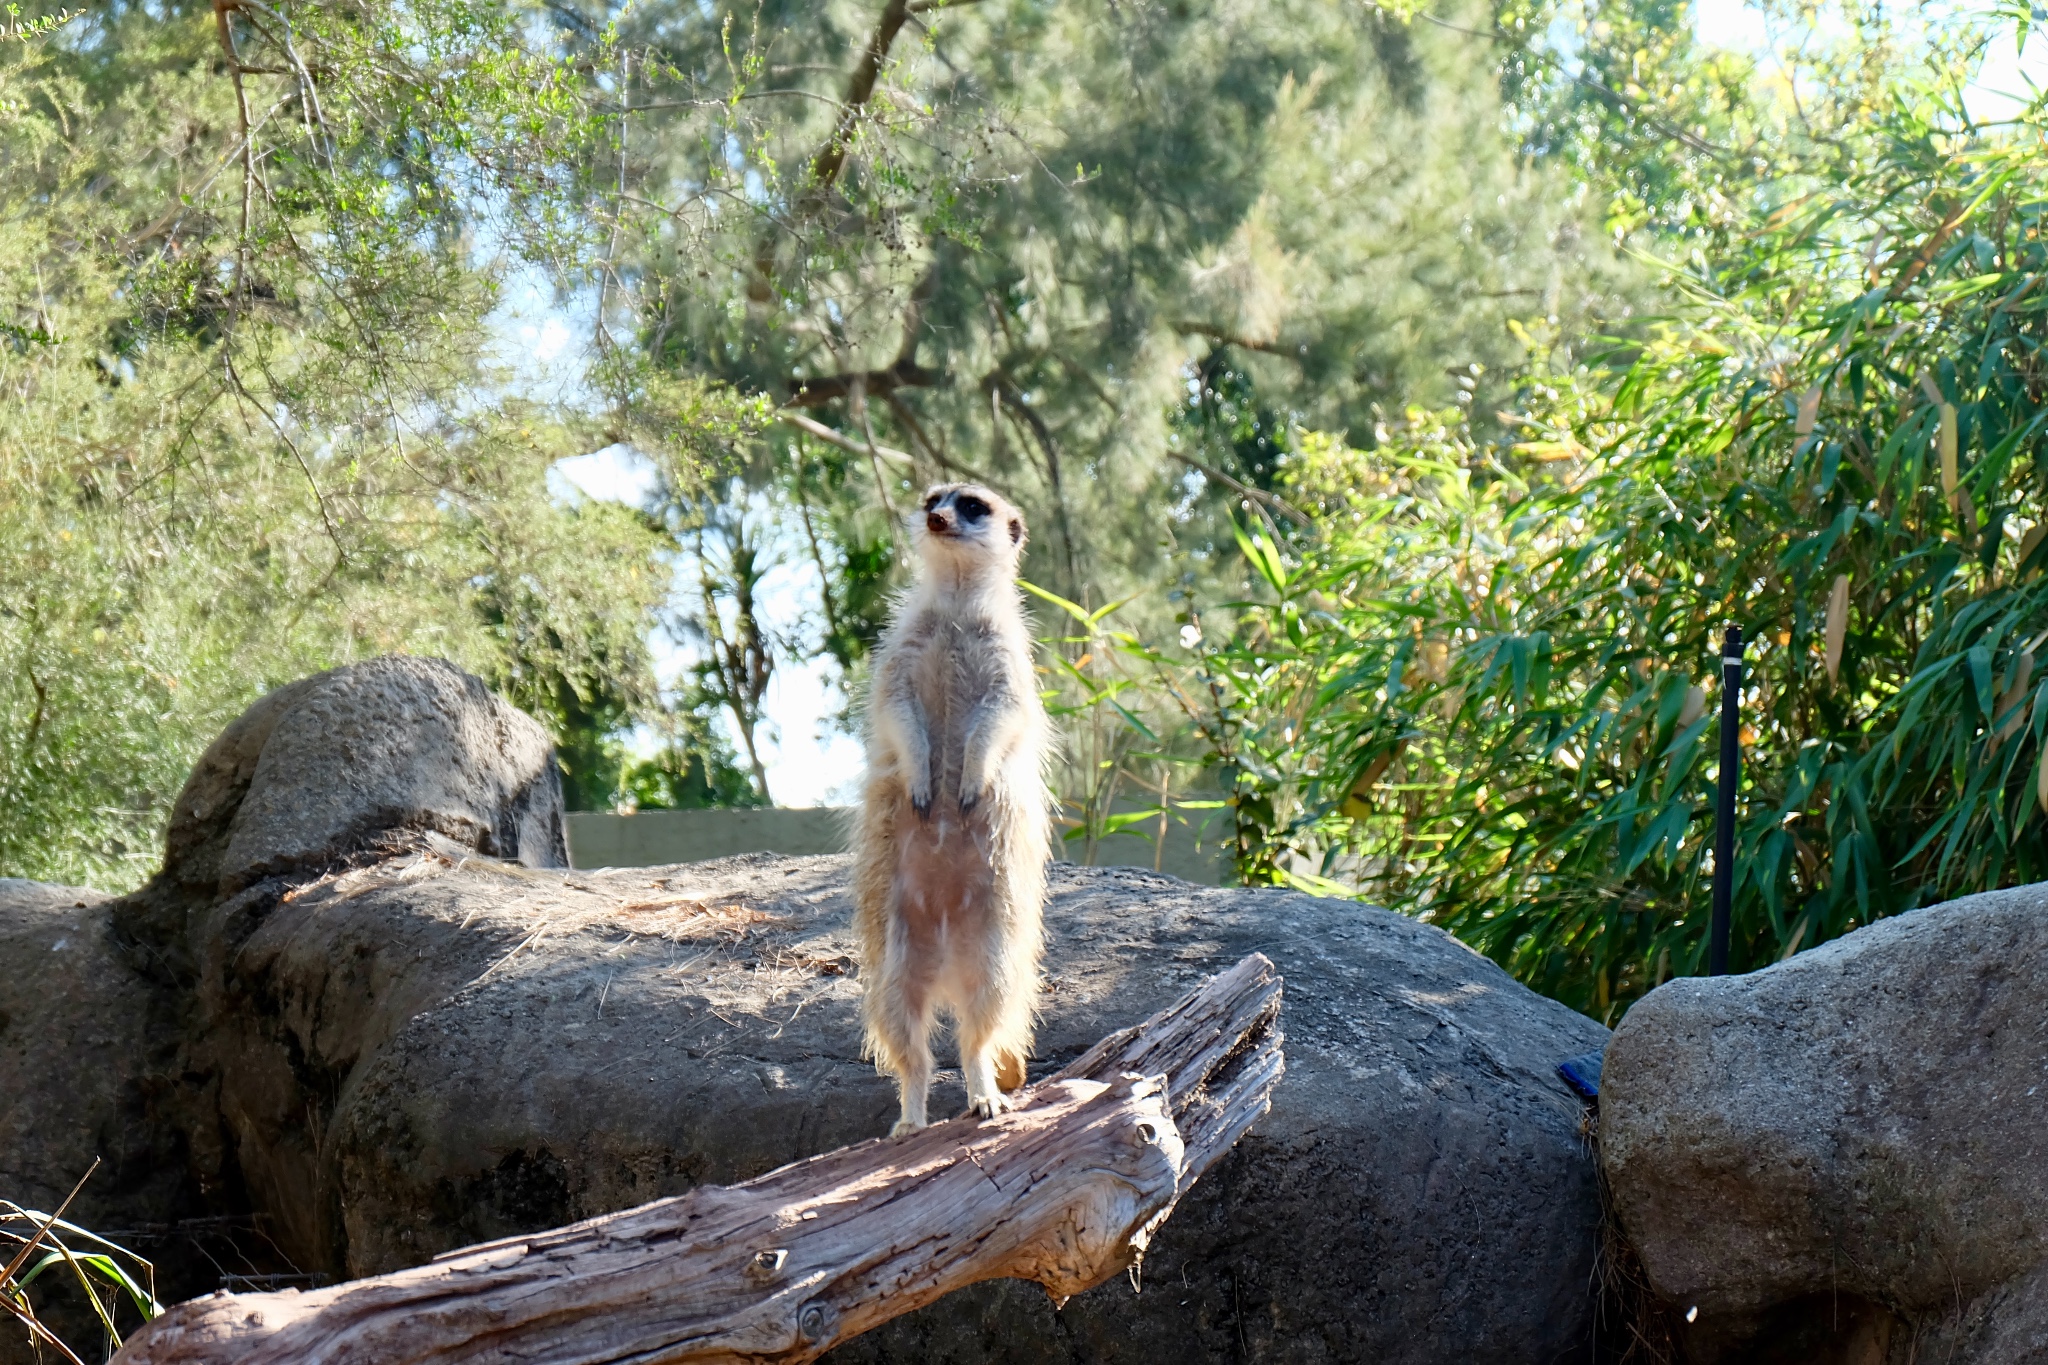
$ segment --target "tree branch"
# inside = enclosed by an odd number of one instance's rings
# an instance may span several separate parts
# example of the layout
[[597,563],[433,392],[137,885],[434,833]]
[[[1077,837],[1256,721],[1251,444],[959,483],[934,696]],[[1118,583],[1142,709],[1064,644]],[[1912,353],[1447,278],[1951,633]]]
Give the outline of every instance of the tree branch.
[[236,273],[236,285],[238,293],[247,270],[252,204],[256,175],[249,106],[241,72],[241,61],[233,36],[229,15],[233,5],[230,0],[215,0],[214,9],[218,42],[225,53],[236,99],[242,150],[243,174]]
[[[1887,302],[1897,301],[1914,281],[1932,262],[1955,229],[1981,200],[1958,205],[1945,216],[1944,220],[1911,256],[1886,295]],[[1894,260],[1906,253],[1895,253]],[[1885,268],[1889,269],[1892,263],[1888,260]]]
[[862,455],[873,453],[895,461],[914,463],[913,458],[908,452],[878,444],[871,447],[848,437],[838,431],[801,414],[784,409],[776,414],[776,419],[789,424],[851,454]]
[[1050,429],[1039,414],[1024,400],[1022,393],[999,366],[985,381],[1004,408],[1027,427],[1041,449],[1044,459],[1056,517],[1059,523],[1066,567],[1068,590],[1077,592],[1080,587],[1079,571],[1057,447]]
[[[803,439],[800,435],[795,444],[796,465],[794,486],[800,509],[802,522],[815,566],[820,576],[820,594],[829,634],[834,639],[840,638],[841,630],[833,597],[831,575],[816,532],[805,486],[806,468]],[[807,425],[809,419],[802,419]]]
[[1306,529],[1314,530],[1313,523],[1309,517],[1291,504],[1274,494],[1247,484],[1216,468],[1178,451],[1169,449],[1166,453],[1172,458],[1209,478],[1229,487],[1247,499],[1279,511]]
[[894,506],[887,480],[882,471],[868,407],[865,383],[864,379],[856,379],[850,395],[850,406],[861,425],[878,494],[889,519],[891,544],[900,549],[900,537],[906,529],[906,524]]
[[813,161],[811,183],[812,191],[822,191],[835,183],[842,169],[853,133],[870,98],[893,43],[910,11],[908,0],[888,0],[858,64],[849,78],[841,103],[842,113],[835,130]]
[[1277,355],[1291,354],[1288,350],[1274,343],[1253,340],[1231,333],[1221,328],[1191,320],[1177,320],[1170,324],[1177,331],[1184,334],[1203,336],[1215,342],[1248,350]]
[[900,388],[927,388],[936,386],[943,377],[940,372],[924,368],[906,356],[901,356],[886,369],[851,372],[788,381],[791,394],[787,405],[797,407],[815,407],[834,400],[850,397],[858,385],[868,394],[884,396]]
[[305,1293],[217,1294],[178,1305],[135,1334],[114,1360],[120,1365],[337,1365],[341,1362],[455,1365],[521,1359],[580,1365],[628,1360],[683,1365],[740,1359],[798,1365],[857,1335],[973,1282],[1006,1276],[1039,1282],[1058,1303],[1136,1264],[1179,1199],[1264,1113],[1285,1070],[1278,1019],[1282,986],[1271,962],[1256,953],[1142,1025],[1108,1037],[1066,1070],[1019,1096],[1016,1110],[990,1121],[958,1118],[902,1139],[878,1139],[809,1159],[736,1187],[713,1187],[558,1229],[473,1246],[409,1270]]
[[[1424,11],[1418,11],[1416,16],[1439,28],[1508,45],[1539,61],[1549,61],[1574,82],[1601,96],[1625,115],[1629,112],[1627,98],[1596,78],[1565,70],[1561,63],[1499,29],[1479,30],[1451,22]],[[1646,111],[1638,100],[1635,111],[1637,116],[1659,132],[1697,151],[1724,159],[1734,159],[1738,153],[1706,141]]]
[[[803,187],[795,217],[804,217],[807,207],[821,202],[841,174],[853,138],[895,40],[910,13],[909,0],[888,0],[839,100],[840,114],[832,133],[812,159],[809,184]],[[749,283],[749,297],[756,303],[766,303],[774,294],[776,240],[772,231],[762,233],[755,246],[755,276]]]
[[977,483],[987,484],[991,481],[980,472],[956,461],[946,454],[923,429],[915,415],[896,393],[882,395],[892,412],[937,464],[947,470]]

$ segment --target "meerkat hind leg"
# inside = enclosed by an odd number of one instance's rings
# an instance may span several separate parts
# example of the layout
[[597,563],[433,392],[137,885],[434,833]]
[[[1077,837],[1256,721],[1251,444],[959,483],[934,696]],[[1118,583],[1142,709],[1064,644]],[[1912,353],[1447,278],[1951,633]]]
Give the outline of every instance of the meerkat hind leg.
[[1007,1110],[1009,1106],[997,1083],[995,1051],[985,1045],[971,1052],[963,1045],[962,1065],[968,1096],[968,1111],[978,1118],[987,1119]]
[[869,1025],[875,1030],[877,1049],[898,1087],[900,1114],[889,1135],[901,1136],[927,1126],[928,1095],[934,1072],[934,1061],[930,1043],[932,1021],[930,1003],[917,992],[905,992],[899,988],[886,991],[887,1005],[873,1014]]
[[924,1077],[900,1076],[898,1080],[900,1103],[900,1116],[890,1129],[890,1137],[901,1137],[924,1128],[928,1122],[927,1112],[929,1077],[928,1071]]
[[1012,1068],[1021,1071],[1021,1059],[1004,1026],[1004,1013],[999,1002],[984,1000],[977,1002],[982,1008],[963,1012],[957,1028],[962,1069],[968,1097],[968,1112],[983,1119],[991,1118],[1011,1108],[1000,1081]]
[[928,1042],[920,1035],[901,1059],[901,1068],[895,1076],[899,1093],[900,1116],[891,1129],[891,1137],[902,1136],[925,1127],[928,1122],[928,1098],[934,1067]]

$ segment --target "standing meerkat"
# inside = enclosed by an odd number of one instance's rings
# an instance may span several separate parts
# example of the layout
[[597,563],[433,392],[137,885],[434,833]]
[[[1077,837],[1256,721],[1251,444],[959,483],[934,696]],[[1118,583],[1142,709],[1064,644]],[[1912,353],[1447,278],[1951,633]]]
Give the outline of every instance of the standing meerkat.
[[1026,532],[1021,512],[1000,496],[976,484],[932,487],[910,526],[917,552],[915,584],[900,601],[875,661],[867,710],[867,766],[854,863],[866,1051],[898,1084],[902,1106],[896,1136],[924,1126],[933,1067],[931,1035],[941,1011],[951,1015],[971,1111],[988,1118],[1006,1108],[1001,1091],[1021,1085],[1031,1040],[1042,940],[1041,911],[1050,847],[1044,768],[1048,733],[1016,578]]

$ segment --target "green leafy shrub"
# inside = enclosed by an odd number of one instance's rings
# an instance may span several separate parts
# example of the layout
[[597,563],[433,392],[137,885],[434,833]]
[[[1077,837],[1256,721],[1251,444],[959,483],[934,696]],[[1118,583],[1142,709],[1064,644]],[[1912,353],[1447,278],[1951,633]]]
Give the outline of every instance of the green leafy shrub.
[[1666,268],[1685,305],[1641,338],[1574,372],[1522,376],[1519,441],[1480,443],[1460,409],[1384,422],[1370,451],[1312,434],[1299,440],[1278,487],[1312,522],[1312,533],[1279,542],[1265,529],[1242,537],[1262,589],[1186,690],[1239,818],[1241,875],[1356,893],[1423,915],[1493,956],[1529,983],[1601,1018],[1668,976],[1702,970],[1709,891],[1720,629],[1733,621],[1750,635],[1732,965],[1751,969],[1885,915],[1957,894],[2048,877],[2048,671],[2036,667],[2048,635],[2048,387],[2040,348],[2048,334],[2048,148],[2036,123],[1989,131],[1969,127],[1946,84],[1896,81],[1883,105],[1812,173],[1780,180],[1724,250]]

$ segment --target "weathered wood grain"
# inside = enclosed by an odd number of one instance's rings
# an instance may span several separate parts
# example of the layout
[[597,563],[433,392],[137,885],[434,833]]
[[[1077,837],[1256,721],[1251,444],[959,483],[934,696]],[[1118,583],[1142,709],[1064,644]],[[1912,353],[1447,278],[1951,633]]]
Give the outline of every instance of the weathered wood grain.
[[1278,1020],[1281,983],[1269,960],[1255,953],[1144,1024],[1108,1037],[1065,1071],[1021,1094],[1016,1110],[987,1123],[958,1118],[902,1139],[879,1139],[797,1162],[742,1185],[709,1188],[554,1230],[465,1248],[416,1268],[306,1293],[217,1294],[178,1305],[134,1336],[114,1359],[120,1365],[463,1362],[808,1362],[836,1344],[970,1283],[1002,1276],[1036,1281],[1060,1301],[1134,1265],[1178,1198],[1265,1110],[1284,1069]]

